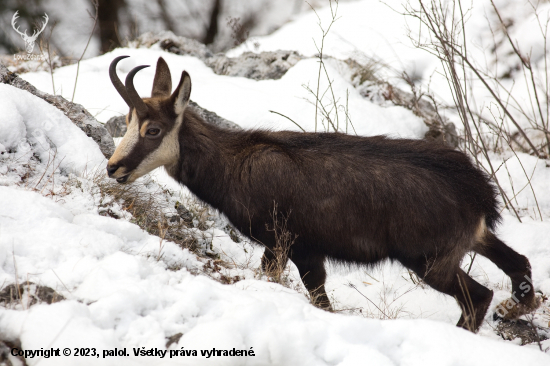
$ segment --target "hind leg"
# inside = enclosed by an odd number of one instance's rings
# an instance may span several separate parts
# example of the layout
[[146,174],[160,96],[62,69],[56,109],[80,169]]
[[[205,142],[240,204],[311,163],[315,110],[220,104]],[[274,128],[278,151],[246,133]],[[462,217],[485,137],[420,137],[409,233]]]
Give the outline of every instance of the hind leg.
[[452,284],[452,293],[461,307],[462,311],[462,315],[457,324],[458,326],[476,333],[481,325],[486,314],[493,297],[493,292],[474,280],[461,269],[459,269],[456,275],[456,279]]
[[512,297],[500,305],[497,310],[498,314],[507,319],[514,319],[535,310],[540,304],[540,300],[536,298],[534,289],[531,278],[531,268],[528,259],[524,256],[519,254],[500,240],[492,232],[487,232],[483,242],[476,244],[474,251],[490,260],[494,263],[505,273],[510,277],[512,284]]
[[423,261],[423,265],[419,266],[418,263],[409,264],[404,265],[416,272],[428,285],[438,291],[454,297],[457,301],[462,311],[462,315],[456,326],[458,326],[476,333],[482,323],[493,296],[493,292],[480,284],[467,275],[458,265],[452,266],[444,266],[436,262],[435,265],[430,265],[431,261]]
[[300,253],[293,251],[291,254],[291,260],[297,267],[304,285],[310,294],[312,302],[315,306],[328,311],[333,311],[324,286],[326,278],[326,273],[324,265],[324,256],[309,255]]

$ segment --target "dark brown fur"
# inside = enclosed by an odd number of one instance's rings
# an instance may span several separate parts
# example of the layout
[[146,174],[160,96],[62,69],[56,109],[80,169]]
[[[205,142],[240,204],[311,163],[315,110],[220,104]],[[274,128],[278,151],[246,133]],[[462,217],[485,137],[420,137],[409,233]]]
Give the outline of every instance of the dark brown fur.
[[[466,252],[474,250],[492,260],[512,278],[514,291],[520,293],[519,286],[531,274],[528,260],[504,244],[489,231],[476,238],[483,217],[488,230],[494,230],[500,218],[497,208],[496,191],[486,175],[474,166],[465,154],[443,146],[419,140],[389,139],[383,136],[359,137],[335,133],[314,133],[255,131],[225,131],[206,124],[188,108],[180,133],[181,164],[171,175],[204,201],[221,211],[244,234],[268,247],[262,265],[267,268],[276,244],[274,233],[267,228],[275,203],[279,212],[287,216],[287,230],[298,236],[288,255],[297,266],[307,288],[316,294],[320,306],[330,307],[324,288],[325,275],[324,261],[328,259],[343,263],[374,264],[385,259],[396,260],[417,273],[427,283],[437,290],[455,297],[465,312],[458,325],[474,330],[480,326],[492,297],[492,292],[474,281],[460,269],[460,263]],[[531,301],[535,292],[531,290],[525,299]]]
[[[188,106],[179,132],[180,156],[179,164],[167,170],[173,178],[190,189],[197,197],[222,212],[245,235],[267,247],[261,264],[265,269],[274,261],[275,235],[266,225],[272,223],[274,206],[287,220],[287,230],[297,236],[288,256],[296,265],[307,289],[314,295],[319,306],[330,309],[330,304],[324,288],[326,260],[363,265],[372,265],[387,259],[396,260],[415,272],[434,289],[456,298],[463,311],[458,325],[474,331],[479,328],[492,298],[492,292],[469,277],[460,268],[461,261],[468,251],[475,251],[487,257],[511,277],[514,291],[520,293],[519,284],[531,273],[528,259],[508,247],[492,233],[500,218],[497,208],[497,192],[487,176],[472,164],[465,154],[441,145],[420,140],[392,139],[383,136],[361,137],[335,133],[274,132],[261,130],[243,131],[226,131],[206,123]],[[530,305],[535,300],[534,291],[531,286],[520,301]],[[172,103],[173,96],[165,99],[157,103]]]

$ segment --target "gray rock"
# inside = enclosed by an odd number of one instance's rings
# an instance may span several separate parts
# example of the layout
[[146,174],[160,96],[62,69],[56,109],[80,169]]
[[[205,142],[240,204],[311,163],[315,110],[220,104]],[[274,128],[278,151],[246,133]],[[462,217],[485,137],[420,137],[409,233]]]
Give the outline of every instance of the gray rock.
[[239,130],[242,128],[235,123],[225,119],[219,116],[215,113],[201,107],[196,103],[190,100],[190,106],[194,108],[198,115],[203,118],[206,122],[217,126],[225,129],[234,130]]
[[413,111],[413,113],[422,118],[429,129],[425,136],[426,140],[432,140],[444,143],[454,148],[457,148],[459,141],[455,125],[440,115],[432,102],[426,99],[421,96],[419,97],[409,92],[394,87],[391,88],[390,97],[392,102],[396,105],[402,106]]
[[105,124],[106,128],[113,138],[119,137],[123,137],[125,134],[127,130],[126,120],[126,116],[124,115],[120,115],[122,116],[116,116],[109,119]]
[[214,54],[203,44],[195,40],[184,37],[177,36],[170,31],[164,31],[156,34],[149,32],[143,34],[129,44],[132,46],[138,48],[142,46],[148,47],[148,48],[158,43],[161,48],[165,51],[180,55],[187,55],[199,58],[204,61],[205,59],[213,56]]
[[133,46],[138,47],[142,45],[150,47],[156,44],[165,51],[180,55],[189,55],[199,58],[217,74],[220,75],[237,76],[249,78],[256,80],[279,79],[293,66],[304,57],[293,51],[280,51],[258,53],[246,52],[239,56],[234,58],[228,57],[223,54],[214,54],[204,45],[197,41],[183,37],[177,36],[168,30],[157,34],[145,33],[132,43]]
[[416,115],[421,118],[429,128],[425,135],[425,139],[431,141],[440,142],[457,149],[459,143],[459,139],[455,125],[446,118],[439,114],[432,101],[427,99],[423,96],[418,96],[410,92],[399,89],[384,81],[368,81],[356,87],[361,95],[366,98],[379,102],[382,100],[390,101],[395,105],[401,106],[410,110]]
[[94,118],[82,105],[70,102],[61,96],[48,94],[39,90],[29,83],[21,78],[16,74],[10,71],[2,64],[0,64],[0,82],[6,84],[13,86],[26,91],[44,100],[59,109],[78,127],[82,130],[98,144],[101,151],[107,159],[114,153],[115,147],[113,139],[105,127]]
[[235,58],[231,58],[218,54],[206,60],[206,64],[213,69],[216,74],[223,75],[244,77],[256,80],[279,79],[303,57],[294,51],[285,51],[279,50],[274,52],[264,52],[260,53],[246,52]]

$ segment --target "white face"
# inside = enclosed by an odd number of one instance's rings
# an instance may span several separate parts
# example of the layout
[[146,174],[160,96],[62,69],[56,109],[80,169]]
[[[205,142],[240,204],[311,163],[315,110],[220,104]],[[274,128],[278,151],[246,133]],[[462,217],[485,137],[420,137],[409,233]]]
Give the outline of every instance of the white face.
[[[139,140],[139,125],[135,111],[134,112],[129,124],[128,122],[127,130],[122,140],[117,147],[114,153],[109,160],[108,165],[118,165],[124,158],[129,156],[136,146]],[[119,167],[116,171],[111,177],[119,180],[128,173],[125,167]]]
[[[129,120],[127,131],[112,157],[109,159],[108,166],[113,167],[119,166],[110,176],[116,179],[120,183],[130,183],[160,166],[169,166],[176,163],[179,159],[180,151],[178,135],[183,118],[183,113],[178,116],[173,126],[167,132],[165,126],[148,119],[142,122],[140,127],[139,119],[134,110]],[[158,130],[157,135],[150,135],[148,132],[152,130]]]

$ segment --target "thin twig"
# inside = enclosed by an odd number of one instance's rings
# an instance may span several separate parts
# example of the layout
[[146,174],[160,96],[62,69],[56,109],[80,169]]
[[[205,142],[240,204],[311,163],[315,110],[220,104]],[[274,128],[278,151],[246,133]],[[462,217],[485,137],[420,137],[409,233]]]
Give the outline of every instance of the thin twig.
[[52,271],[54,274],[59,280],[63,286],[68,292],[72,294],[72,293],[67,287],[61,279],[57,274],[55,271],[55,270],[52,269]]
[[80,63],[84,56],[86,52],[92,38],[93,37],[97,22],[98,18],[98,0],[90,0],[95,9],[95,16],[92,17],[91,13],[89,11],[88,13],[93,19],[94,21],[92,29],[89,37],[83,52],[80,57],[77,63],[77,71],[75,79],[75,82],[73,90],[73,94],[71,100],[71,102],[73,102],[76,91],[77,83],[78,80]]
[[270,113],[273,113],[281,116],[285,118],[286,118],[293,123],[304,132],[306,132],[300,125],[293,120],[287,116],[275,111],[269,110]]
[[390,318],[389,316],[385,314],[385,312],[381,309],[371,300],[361,292],[359,291],[355,285],[350,282],[349,284],[348,282],[348,286],[354,289],[362,296],[375,306],[387,319],[391,319]]
[[325,39],[329,32],[332,26],[337,19],[336,17],[338,8],[338,0],[334,0],[336,7],[334,10],[333,7],[332,0],[329,0],[329,4],[331,12],[331,21],[327,29],[325,30],[322,25],[321,20],[318,14],[315,9],[312,5],[308,3],[318,19],[318,26],[320,27],[322,34],[320,48],[317,44],[314,39],[313,41],[318,52],[319,66],[317,84],[316,90],[315,119],[315,132],[317,132],[318,120],[318,104],[320,101],[319,96],[321,73],[322,69],[324,66],[323,53],[324,47],[324,43]]

